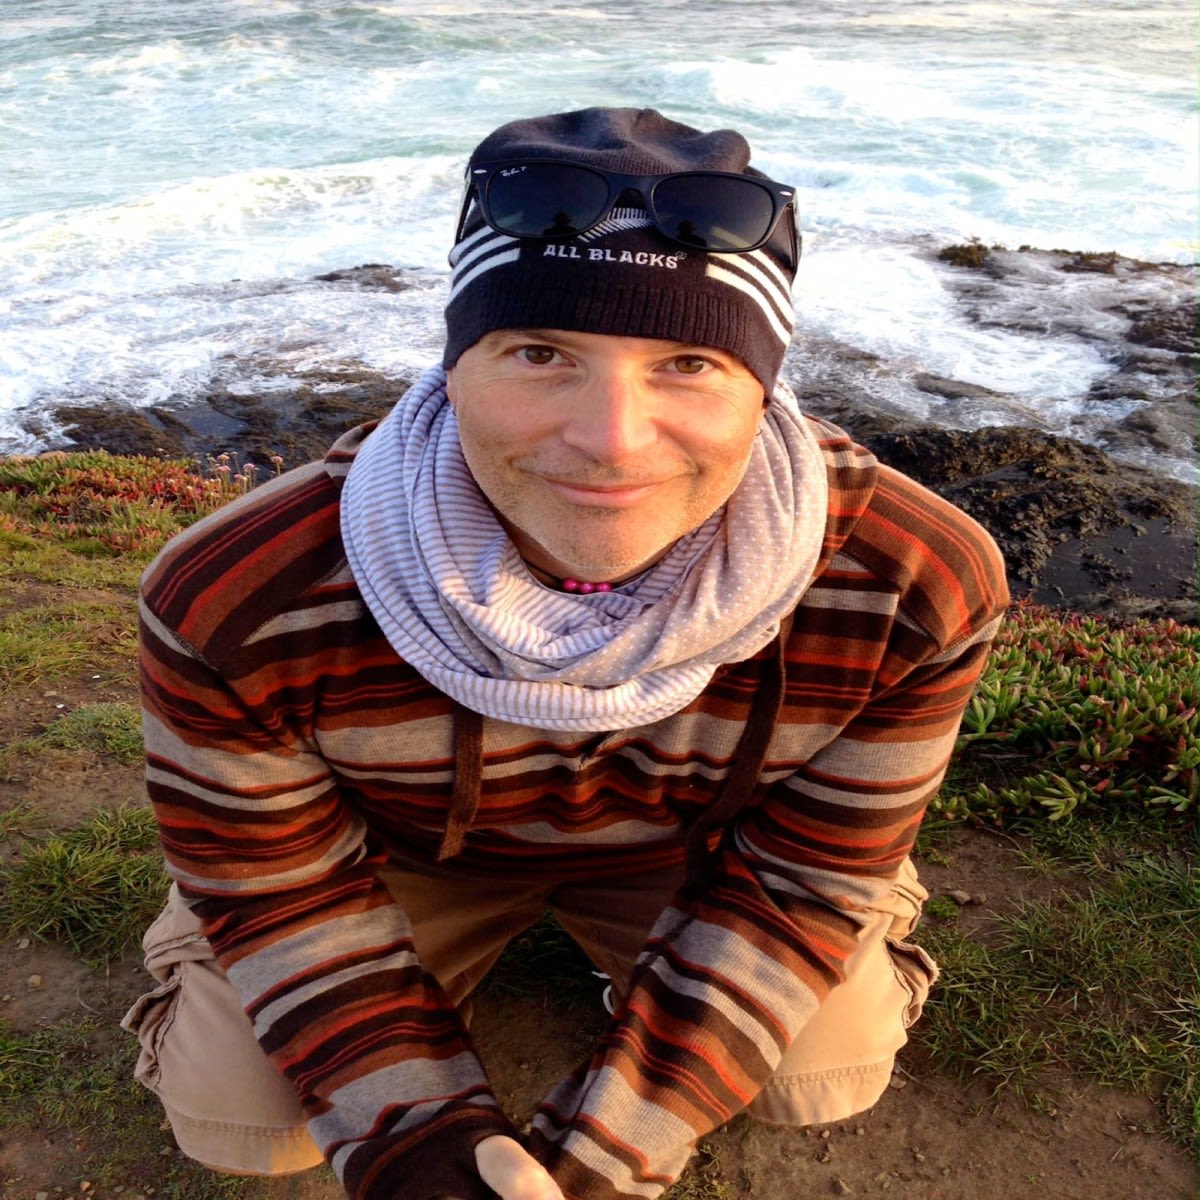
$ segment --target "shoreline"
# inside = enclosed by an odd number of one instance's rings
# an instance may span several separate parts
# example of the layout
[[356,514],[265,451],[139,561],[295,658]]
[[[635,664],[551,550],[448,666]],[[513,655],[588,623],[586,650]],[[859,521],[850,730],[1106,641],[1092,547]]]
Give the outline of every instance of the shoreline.
[[[988,247],[974,241],[957,246],[923,246],[921,254],[947,273],[947,289],[980,329],[1028,330],[1024,296],[1039,295],[1039,334],[1093,340],[1116,369],[1091,387],[1084,403],[1098,413],[1126,411],[1099,429],[1104,446],[1002,420],[1022,407],[1020,397],[925,372],[801,330],[783,368],[805,410],[837,423],[880,458],[967,510],[996,537],[1007,560],[1014,595],[1048,605],[1121,618],[1168,617],[1189,624],[1200,621],[1197,605],[1197,487],[1131,461],[1197,460],[1197,306],[1194,269],[1097,254]],[[319,457],[346,428],[384,416],[412,381],[351,362],[290,374],[291,387],[244,395],[219,387],[194,400],[139,409],[122,404],[61,404],[42,415],[65,432],[55,450],[94,450],[205,461],[222,453],[271,471],[278,456],[286,469]],[[375,263],[322,275],[327,286],[364,292],[397,291],[414,285],[405,270]],[[889,399],[897,386],[916,388],[948,422],[917,422]],[[998,415],[997,423],[965,430],[949,419],[966,412]]]

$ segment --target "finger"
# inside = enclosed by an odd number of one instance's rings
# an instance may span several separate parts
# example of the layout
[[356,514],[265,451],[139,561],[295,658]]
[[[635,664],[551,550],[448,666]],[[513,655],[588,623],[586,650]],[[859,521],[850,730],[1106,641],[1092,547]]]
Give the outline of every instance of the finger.
[[476,1148],[476,1164],[483,1181],[504,1200],[563,1200],[561,1191],[545,1169],[512,1138],[502,1135],[494,1135],[480,1142]]

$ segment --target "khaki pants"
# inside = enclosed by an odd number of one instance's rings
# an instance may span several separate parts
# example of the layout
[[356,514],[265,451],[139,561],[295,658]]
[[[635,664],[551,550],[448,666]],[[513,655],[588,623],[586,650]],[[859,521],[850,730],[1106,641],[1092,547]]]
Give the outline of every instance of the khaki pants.
[[[145,935],[146,967],[159,985],[136,1002],[122,1022],[142,1043],[135,1075],[160,1097],[182,1152],[214,1168],[241,1174],[285,1174],[317,1165],[323,1158],[308,1134],[293,1088],[262,1053],[233,989],[214,960],[197,922],[173,889],[166,908]],[[872,916],[848,965],[848,979],[834,990],[785,1055],[776,1074],[747,1109],[753,1117],[782,1125],[807,1125],[839,1120],[873,1106],[888,1084],[896,1051],[904,1044],[938,971],[929,956],[906,941],[927,895],[907,860],[891,894]],[[679,883],[678,873],[666,872],[551,887],[465,878],[446,870],[422,867],[419,871],[388,870],[386,881],[411,918],[416,951],[456,1004],[462,1006],[512,938],[538,921],[548,906],[598,969],[610,975],[619,998],[652,925]]]

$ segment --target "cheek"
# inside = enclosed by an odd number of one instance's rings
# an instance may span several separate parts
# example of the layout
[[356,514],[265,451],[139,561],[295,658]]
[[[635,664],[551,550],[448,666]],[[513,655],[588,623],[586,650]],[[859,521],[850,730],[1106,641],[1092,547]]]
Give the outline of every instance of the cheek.
[[705,492],[708,498],[719,504],[724,503],[737,488],[746,472],[756,439],[752,437],[738,439],[719,448],[710,448],[711,452],[704,461]]
[[506,423],[497,421],[491,409],[483,412],[469,404],[458,411],[459,439],[464,459],[477,484],[491,503],[499,508],[507,506],[521,486],[521,475],[514,465],[514,460],[522,460],[528,453],[522,441]]
[[757,413],[749,419],[744,413],[732,418],[720,436],[712,436],[713,430],[709,427],[707,439],[702,438],[697,446],[697,453],[717,471],[724,472],[741,469],[748,460],[758,437],[761,420]]
[[495,420],[481,419],[477,414],[467,411],[459,415],[459,436],[464,455],[473,470],[495,468],[514,448],[513,438]]
[[482,459],[506,460],[516,456],[524,456],[541,448],[555,440],[554,422],[522,396],[497,392],[482,398],[474,396],[469,400],[461,399],[455,409],[460,439],[466,454]]
[[473,475],[481,481],[485,478],[490,465],[494,464],[497,458],[496,451],[480,433],[470,420],[459,420],[459,437],[463,455]]

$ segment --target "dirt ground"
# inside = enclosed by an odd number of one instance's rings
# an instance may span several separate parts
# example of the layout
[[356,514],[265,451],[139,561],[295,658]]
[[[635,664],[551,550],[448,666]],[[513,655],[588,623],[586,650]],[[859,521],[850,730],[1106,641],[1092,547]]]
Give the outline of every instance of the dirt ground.
[[[740,1117],[706,1140],[692,1170],[713,1180],[713,1200],[795,1200],[800,1197],[885,1195],[906,1200],[1194,1200],[1197,1171],[1186,1152],[1156,1134],[1153,1104],[1113,1090],[1063,1081],[1053,1109],[1039,1112],[1009,1096],[994,1100],[983,1087],[966,1086],[923,1070],[918,1044],[904,1052],[891,1087],[873,1111],[835,1125],[801,1131],[770,1127]],[[516,1117],[528,1113],[551,1084],[575,1063],[601,1016],[560,1010],[553,1003],[490,995],[477,1001],[473,1030],[502,1105]],[[8,943],[0,967],[0,1014],[21,1030],[86,1012],[101,1018],[97,1054],[110,1042],[130,1037],[117,1028],[118,1019],[146,981],[133,955],[114,965],[106,978],[92,972],[59,948]],[[165,1129],[141,1162],[124,1170],[125,1183],[84,1188],[105,1158],[106,1130],[38,1129],[0,1132],[0,1195],[6,1200],[31,1200],[80,1194],[90,1197],[152,1197],[177,1154]],[[327,1171],[321,1170],[263,1186],[263,1196],[283,1200],[336,1200],[344,1194]],[[997,897],[998,871],[953,870],[953,886],[970,890],[987,886]],[[26,986],[32,975],[44,981],[35,991]],[[128,1118],[113,1114],[114,1127]]]
[[[1113,1090],[1063,1079],[1051,1104],[1030,1107],[1007,1095],[996,1100],[981,1086],[956,1083],[925,1068],[918,1035],[904,1053],[889,1090],[873,1111],[837,1125],[800,1131],[769,1127],[739,1117],[706,1140],[692,1167],[694,1187],[687,1200],[794,1200],[798,1197],[887,1195],[901,1200],[1194,1200],[1197,1182],[1195,1164],[1183,1148],[1159,1135],[1153,1104]],[[111,1129],[11,1129],[0,1115],[0,1196],[5,1200],[51,1200],[68,1195],[129,1200],[187,1193],[187,1170],[148,1098],[138,1113],[113,1113]],[[98,1023],[93,1042],[98,1059],[132,1040],[117,1027],[123,1011],[147,983],[136,955],[127,956],[104,972],[91,971],[61,948],[11,940],[0,944],[0,1017],[20,1032],[73,1017],[92,1016]],[[594,1011],[561,1008],[550,995],[536,1001],[492,994],[478,999],[473,1030],[501,1103],[518,1119],[582,1056],[602,1019],[598,986]],[[935,895],[958,889],[987,900],[963,913],[977,921],[1055,883],[1014,869],[1016,849],[1009,838],[963,829],[943,848],[949,864],[922,863],[922,877]],[[0,808],[28,800],[64,827],[78,823],[92,808],[140,796],[140,769],[92,767],[48,770],[40,778],[0,785]],[[77,685],[28,699],[19,712],[5,704],[9,721],[36,726],[59,705],[129,697],[117,686],[82,678]],[[334,1200],[342,1194],[328,1171],[262,1184],[263,1200]],[[113,1144],[132,1121],[151,1129],[143,1159],[124,1165],[119,1181],[101,1171]]]
[[[741,1117],[707,1139],[692,1171],[713,1180],[714,1191],[699,1193],[730,1200],[795,1200],[800,1197],[887,1195],[903,1200],[1194,1200],[1196,1169],[1182,1149],[1156,1136],[1153,1105],[1112,1090],[1064,1082],[1054,1110],[1039,1113],[1009,1097],[996,1101],[982,1088],[962,1085],[921,1070],[919,1047],[905,1052],[891,1087],[873,1111],[839,1124],[800,1131],[768,1127]],[[514,1115],[526,1114],[550,1085],[572,1065],[598,1019],[511,997],[488,997],[477,1003],[474,1032],[501,1102]],[[128,1199],[153,1196],[177,1153],[166,1130],[142,1162],[126,1169],[123,1184],[85,1187],[104,1158],[106,1131],[42,1130],[0,1133],[0,1195],[6,1200],[31,1200],[69,1195]],[[98,1054],[106,1041],[129,1038],[115,1026],[145,980],[134,957],[116,964],[105,980],[53,947],[7,945],[0,971],[0,1012],[19,1028],[85,1012],[99,1015],[107,1026],[97,1037]],[[263,1186],[263,1196],[283,1200],[335,1200],[343,1194],[329,1172],[321,1170]],[[34,994],[25,981],[36,973],[45,983]],[[955,885],[973,886],[970,877],[956,874]]]

